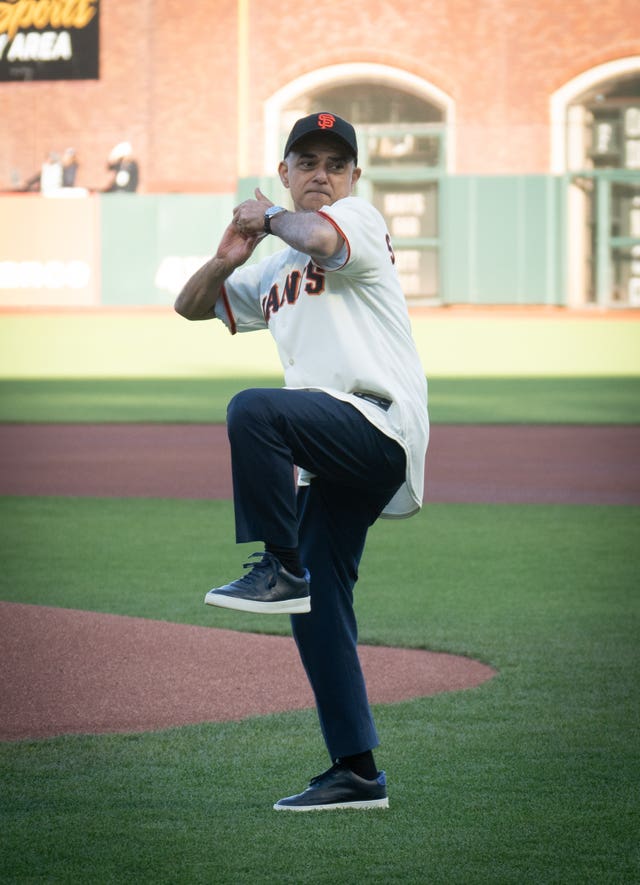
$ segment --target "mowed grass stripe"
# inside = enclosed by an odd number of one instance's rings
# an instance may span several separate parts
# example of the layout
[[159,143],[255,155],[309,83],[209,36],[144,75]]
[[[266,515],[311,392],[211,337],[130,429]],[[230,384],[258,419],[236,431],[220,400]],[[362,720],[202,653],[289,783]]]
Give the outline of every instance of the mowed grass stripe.
[[[248,387],[282,387],[280,375],[247,377],[241,376],[212,378],[44,379],[0,380],[0,422],[92,422],[221,423],[225,421],[227,403],[235,393]],[[490,378],[433,378],[429,380],[429,405],[432,423],[541,423],[594,424],[640,424],[640,376],[622,377]]]

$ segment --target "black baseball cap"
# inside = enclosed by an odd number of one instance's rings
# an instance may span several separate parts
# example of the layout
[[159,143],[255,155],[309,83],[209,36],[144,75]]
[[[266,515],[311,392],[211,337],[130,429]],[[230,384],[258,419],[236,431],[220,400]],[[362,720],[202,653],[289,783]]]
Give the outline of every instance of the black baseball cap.
[[329,112],[322,112],[312,114],[298,120],[294,125],[287,140],[284,152],[285,158],[295,145],[304,137],[311,134],[320,134],[324,133],[335,136],[345,144],[353,155],[357,165],[358,153],[356,134],[353,126],[343,119]]

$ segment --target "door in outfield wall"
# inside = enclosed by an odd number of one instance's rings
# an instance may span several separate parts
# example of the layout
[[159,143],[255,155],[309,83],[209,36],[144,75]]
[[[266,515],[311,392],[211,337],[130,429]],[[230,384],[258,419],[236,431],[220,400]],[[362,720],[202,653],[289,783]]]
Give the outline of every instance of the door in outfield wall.
[[583,194],[574,203],[582,206],[584,255],[583,273],[586,301],[608,307],[640,307],[640,72],[633,72],[597,84],[574,100],[568,109],[568,119],[574,158],[571,164],[571,183]]
[[298,98],[285,109],[281,119],[287,123],[304,115],[329,109],[353,123],[358,134],[359,162],[365,173],[358,185],[358,193],[376,206],[385,218],[392,238],[397,266],[407,300],[413,303],[438,303],[440,296],[439,239],[440,235],[439,182],[445,170],[445,115],[442,108],[416,95],[380,83],[362,82],[322,90]]

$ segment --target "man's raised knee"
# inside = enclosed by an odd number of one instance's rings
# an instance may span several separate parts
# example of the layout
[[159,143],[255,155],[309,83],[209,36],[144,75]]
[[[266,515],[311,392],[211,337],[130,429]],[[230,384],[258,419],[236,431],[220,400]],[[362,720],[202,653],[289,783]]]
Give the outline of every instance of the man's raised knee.
[[262,388],[252,388],[238,392],[229,402],[227,410],[227,424],[230,429],[235,425],[242,424],[249,420],[254,421],[266,415],[270,410],[269,390]]

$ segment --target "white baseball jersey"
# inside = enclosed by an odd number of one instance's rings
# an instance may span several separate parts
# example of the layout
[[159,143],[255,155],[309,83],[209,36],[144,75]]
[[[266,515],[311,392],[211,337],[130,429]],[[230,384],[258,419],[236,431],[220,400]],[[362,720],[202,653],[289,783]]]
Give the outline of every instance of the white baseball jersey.
[[[429,431],[426,379],[412,338],[406,302],[396,273],[391,243],[383,217],[370,203],[352,195],[323,208],[319,213],[330,221],[345,240],[341,254],[320,266],[307,255],[288,247],[258,263],[238,268],[225,282],[215,313],[233,333],[269,328],[277,346],[284,371],[285,387],[317,389],[350,403],[383,433],[401,443],[407,458],[406,481],[386,507],[383,517],[409,517],[422,505],[425,460]],[[389,411],[353,395],[355,391],[374,394],[392,401]]]

